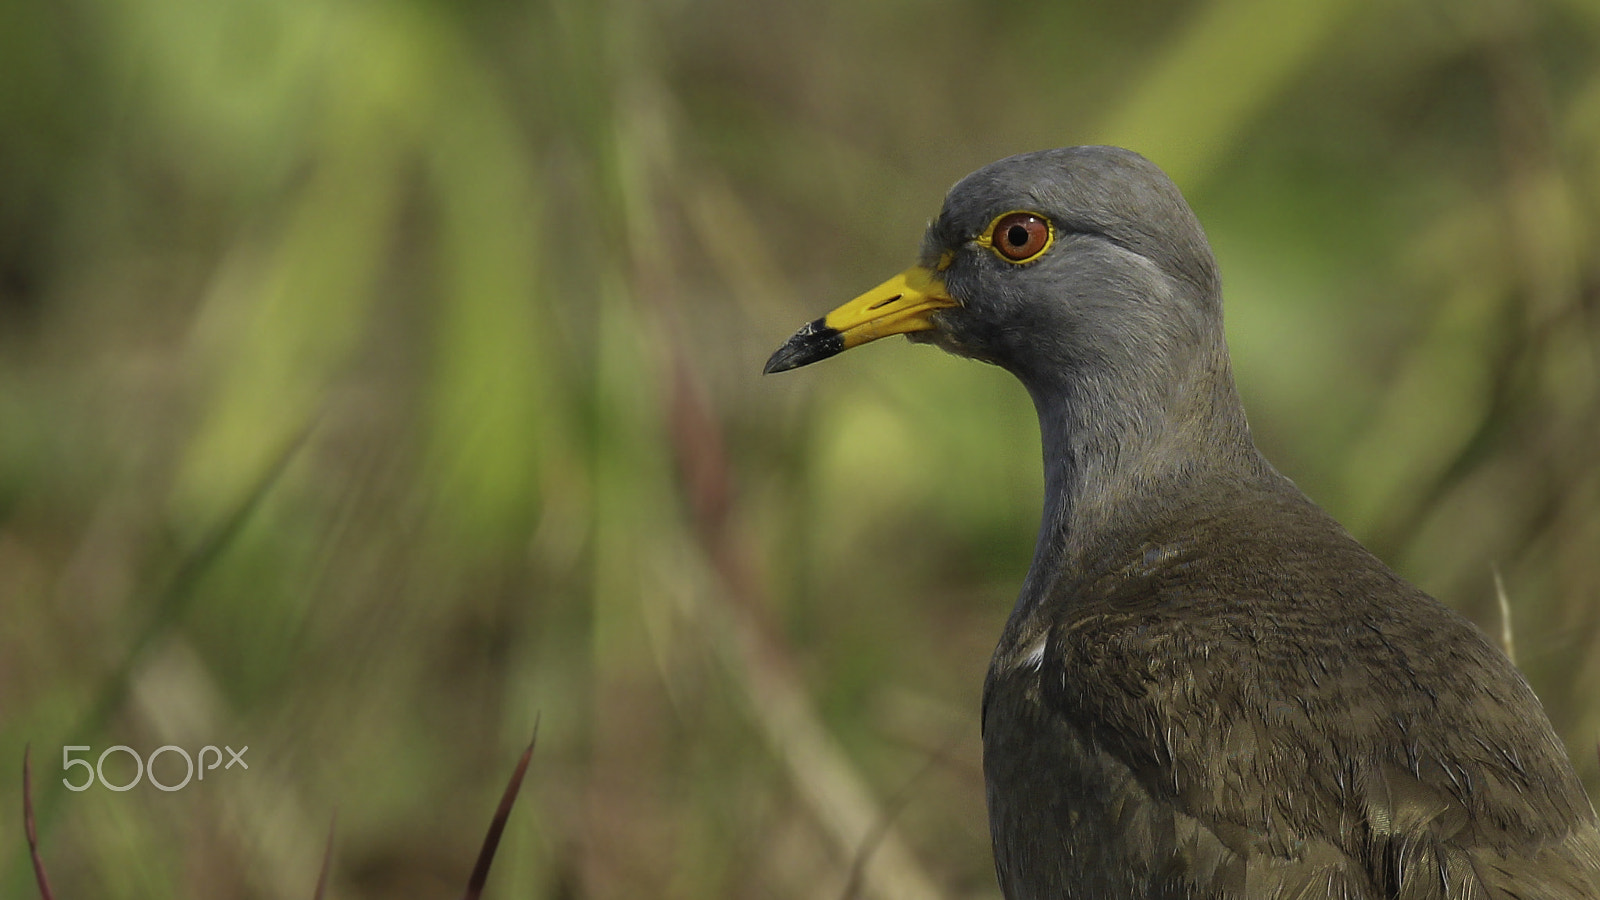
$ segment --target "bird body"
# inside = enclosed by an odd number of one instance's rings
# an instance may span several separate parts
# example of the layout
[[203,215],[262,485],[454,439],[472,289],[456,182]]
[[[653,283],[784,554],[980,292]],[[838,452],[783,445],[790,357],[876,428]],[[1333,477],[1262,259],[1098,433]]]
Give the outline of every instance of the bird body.
[[1268,482],[1241,486],[1226,502],[1175,510],[1135,541],[1108,548],[1056,579],[1037,605],[1011,620],[991,668],[984,694],[984,758],[997,867],[1007,898],[1122,897],[1353,898],[1594,897],[1600,861],[1592,811],[1530,688],[1473,626],[1395,576],[1309,502]]
[[1004,367],[1018,377],[1035,401],[1044,448],[1046,494],[1036,554],[987,673],[983,710],[984,772],[998,879],[1007,900],[1161,898],[1467,900],[1600,898],[1600,840],[1595,814],[1537,698],[1509,660],[1472,625],[1392,572],[1268,463],[1255,448],[1233,382],[1222,327],[1220,279],[1202,229],[1175,186],[1152,164],[1127,150],[1084,146],[1012,157],[975,172],[954,187],[926,236],[919,265],[804,328],[771,358],[767,371],[791,369],[894,332]]

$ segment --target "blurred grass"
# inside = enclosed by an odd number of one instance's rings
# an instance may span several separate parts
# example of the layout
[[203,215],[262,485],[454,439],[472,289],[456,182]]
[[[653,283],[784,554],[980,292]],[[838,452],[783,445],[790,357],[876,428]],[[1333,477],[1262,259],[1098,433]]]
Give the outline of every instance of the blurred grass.
[[[0,8],[0,759],[32,741],[40,784],[52,784],[60,746],[249,744],[251,765],[178,791],[60,792],[39,825],[59,897],[309,897],[329,817],[340,814],[330,897],[437,897],[459,892],[509,766],[542,713],[540,748],[490,881],[489,896],[840,897],[863,846],[862,896],[994,896],[977,759],[977,700],[984,664],[1031,553],[1039,487],[1037,435],[1026,399],[1003,373],[895,342],[791,378],[760,379],[760,362],[796,326],[904,265],[949,183],[979,164],[1025,149],[1102,140],[1134,146],[1174,173],[1206,224],[1223,266],[1236,367],[1258,439],[1284,470],[1412,579],[1498,634],[1492,565],[1503,573],[1523,664],[1594,792],[1600,716],[1600,263],[1600,8],[1590,0],[1281,4],[1236,0],[998,9],[975,3],[470,3],[226,0],[14,0]],[[297,434],[303,449],[198,571],[184,606],[163,607],[161,587],[248,496]],[[32,895],[18,816],[0,828],[0,894]],[[18,785],[4,780],[0,809],[19,809]],[[885,456],[906,461],[886,475],[863,474]]]

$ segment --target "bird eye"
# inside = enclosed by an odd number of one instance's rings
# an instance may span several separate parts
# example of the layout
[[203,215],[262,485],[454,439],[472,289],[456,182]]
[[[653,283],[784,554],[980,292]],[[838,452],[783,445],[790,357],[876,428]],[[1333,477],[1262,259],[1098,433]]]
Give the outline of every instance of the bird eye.
[[1028,212],[1011,212],[997,218],[980,241],[1008,261],[1018,263],[1030,261],[1044,252],[1052,242],[1053,230],[1049,222],[1041,216]]

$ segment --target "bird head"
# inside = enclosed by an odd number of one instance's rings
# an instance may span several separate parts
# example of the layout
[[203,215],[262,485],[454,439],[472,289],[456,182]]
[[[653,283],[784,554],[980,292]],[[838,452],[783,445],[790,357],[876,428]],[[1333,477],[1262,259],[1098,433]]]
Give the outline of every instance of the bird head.
[[1214,261],[1199,223],[1174,184],[1156,166],[1134,152],[1110,147],[1073,147],[1013,156],[982,168],[956,183],[927,231],[917,264],[801,329],[771,357],[764,371],[771,373],[806,365],[879,338],[899,334],[1008,369],[1032,389],[1068,378],[1099,380],[1120,372],[1152,387],[1171,380],[1171,373],[1147,371],[1180,368],[1202,355],[1224,357],[1219,282]]

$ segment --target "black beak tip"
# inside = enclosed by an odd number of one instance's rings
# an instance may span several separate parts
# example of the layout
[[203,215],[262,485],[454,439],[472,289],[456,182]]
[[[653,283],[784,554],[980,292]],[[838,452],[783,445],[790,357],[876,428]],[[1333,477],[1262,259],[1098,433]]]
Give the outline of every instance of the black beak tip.
[[844,350],[843,334],[826,325],[821,318],[802,327],[772,355],[764,366],[763,374],[771,374],[786,371],[828,358]]
[[793,356],[786,344],[773,354],[766,363],[763,369],[763,374],[768,375],[790,370],[802,364],[793,360]]

